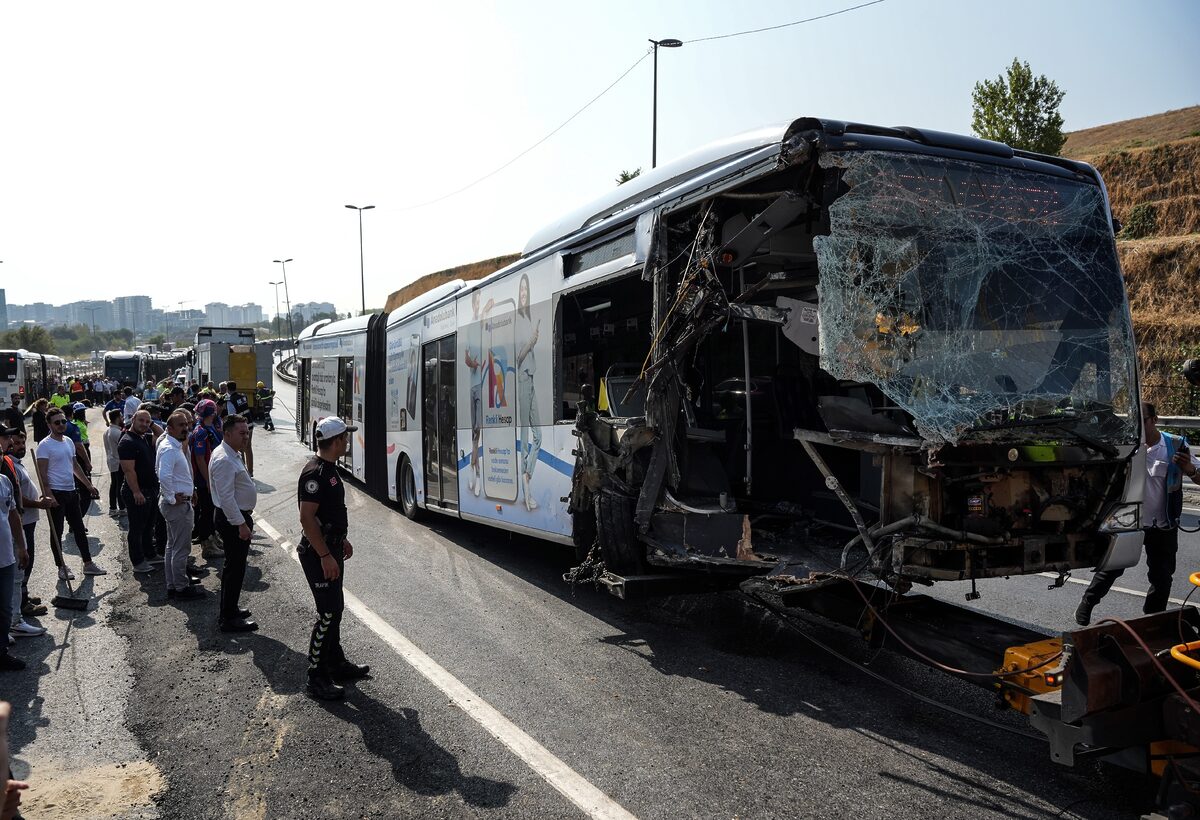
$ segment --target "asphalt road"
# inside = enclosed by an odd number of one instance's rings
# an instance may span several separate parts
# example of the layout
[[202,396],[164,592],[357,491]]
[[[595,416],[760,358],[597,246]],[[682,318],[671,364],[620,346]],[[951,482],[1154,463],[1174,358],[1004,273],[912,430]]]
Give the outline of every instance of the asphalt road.
[[[348,484],[354,558],[347,564],[347,588],[356,601],[342,628],[350,658],[373,667],[344,704],[323,705],[304,697],[305,655],[314,609],[300,569],[285,548],[299,539],[294,480],[307,454],[294,438],[285,401],[276,432],[254,434],[259,526],[243,599],[262,627],[256,635],[228,636],[216,631],[216,565],[204,582],[208,600],[178,605],[165,599],[161,572],[136,578],[128,569],[116,523],[96,513],[88,521],[100,559],[114,574],[86,584],[85,593],[104,596],[91,613],[42,618],[52,633],[16,647],[35,667],[0,683],[19,711],[12,733],[17,773],[34,779],[29,817],[106,816],[65,812],[64,782],[91,798],[106,771],[129,780],[128,795],[97,795],[108,815],[181,818],[537,816],[736,817],[1135,817],[1149,799],[1137,778],[1091,762],[1069,770],[1050,762],[1045,743],[970,722],[897,692],[814,647],[777,619],[732,594],[679,596],[632,606],[590,588],[569,588],[560,577],[573,561],[565,548],[442,517],[417,525]],[[887,652],[870,653],[856,636],[814,622],[811,633],[891,679],[964,711],[1027,730],[1019,715],[996,711],[993,695]],[[1046,590],[1051,580],[1036,576],[982,583],[978,607],[1052,631],[1067,628],[1082,586]],[[1115,590],[1096,614],[1137,615],[1142,598]],[[1200,541],[1185,535],[1175,596],[1182,599]],[[34,578],[44,595],[54,584],[44,548]],[[1129,571],[1118,586],[1145,591],[1144,570]],[[965,587],[940,585],[933,594],[961,602]]]

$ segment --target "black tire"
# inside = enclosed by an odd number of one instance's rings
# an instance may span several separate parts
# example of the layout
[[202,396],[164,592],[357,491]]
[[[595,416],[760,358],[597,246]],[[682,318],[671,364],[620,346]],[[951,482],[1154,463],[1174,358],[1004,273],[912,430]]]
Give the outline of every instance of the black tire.
[[397,494],[403,514],[410,520],[417,521],[422,517],[423,511],[416,499],[415,477],[410,460],[406,457],[401,457],[397,475]]
[[607,571],[620,575],[633,575],[642,574],[646,567],[644,549],[637,537],[634,518],[635,499],[605,488],[595,497],[595,522],[602,555]]

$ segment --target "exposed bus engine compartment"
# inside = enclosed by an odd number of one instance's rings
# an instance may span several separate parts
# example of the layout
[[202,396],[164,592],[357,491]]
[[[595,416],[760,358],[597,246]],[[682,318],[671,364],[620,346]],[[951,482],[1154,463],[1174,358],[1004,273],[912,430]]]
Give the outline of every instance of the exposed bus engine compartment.
[[[1064,161],[1053,166],[972,140],[933,146],[927,133],[800,119],[783,140],[775,167],[669,203],[656,214],[651,252],[643,269],[574,295],[580,318],[611,311],[649,338],[639,350],[589,343],[580,319],[562,318],[571,365],[585,358],[597,385],[582,388],[573,419],[580,445],[570,501],[578,544],[597,543],[610,572],[635,574],[656,566],[766,576],[781,584],[815,583],[830,574],[876,577],[901,590],[918,583],[1075,569],[1120,561],[1116,540],[1137,538],[1139,421],[1132,330],[1103,187],[1089,167]],[[968,142],[984,145],[981,155],[966,150]]]

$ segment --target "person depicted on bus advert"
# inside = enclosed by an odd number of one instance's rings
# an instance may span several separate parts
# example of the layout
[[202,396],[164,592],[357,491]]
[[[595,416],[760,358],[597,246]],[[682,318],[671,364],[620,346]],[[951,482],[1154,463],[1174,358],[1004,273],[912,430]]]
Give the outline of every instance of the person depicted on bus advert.
[[340,625],[344,608],[343,577],[345,561],[353,556],[353,546],[347,538],[348,516],[345,501],[345,487],[335,465],[347,452],[350,433],[359,428],[347,425],[338,417],[326,417],[315,428],[316,451],[299,474],[297,494],[302,535],[297,553],[317,609],[317,618],[310,638],[307,690],[313,697],[324,700],[341,700],[345,694],[342,682],[365,677],[369,672],[369,666],[352,664],[345,656],[340,639]]
[[483,350],[483,321],[494,306],[494,300],[489,300],[481,311],[480,306],[481,295],[479,289],[471,293],[472,315],[472,323],[468,326],[464,357],[464,362],[469,369],[470,401],[471,440],[470,462],[468,478],[468,486],[477,497],[481,494],[483,482],[479,458],[483,414],[482,407],[486,364],[488,359]]
[[517,312],[517,339],[518,349],[516,360],[518,375],[518,411],[521,429],[521,482],[525,506],[531,512],[537,509],[538,505],[531,492],[531,483],[541,447],[541,435],[534,380],[536,372],[536,361],[534,349],[539,337],[540,319],[533,321],[530,308],[530,283],[527,275],[522,275],[519,284]]

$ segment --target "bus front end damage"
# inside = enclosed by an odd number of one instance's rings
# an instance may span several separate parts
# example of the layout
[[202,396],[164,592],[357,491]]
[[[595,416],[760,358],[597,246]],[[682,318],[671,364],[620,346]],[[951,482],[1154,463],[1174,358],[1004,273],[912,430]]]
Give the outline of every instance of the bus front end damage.
[[795,587],[844,576],[879,580],[902,592],[917,583],[1131,565],[1139,555],[1140,433],[1132,328],[1103,185],[1088,165],[1016,155],[1002,146],[959,138],[945,149],[931,133],[801,120],[790,128],[773,167],[699,197],[684,197],[658,211],[654,250],[640,277],[651,289],[649,348],[629,379],[601,382],[607,413],[586,396],[576,415],[577,462],[570,504],[581,556],[593,545],[610,573],[632,575],[687,570]]

